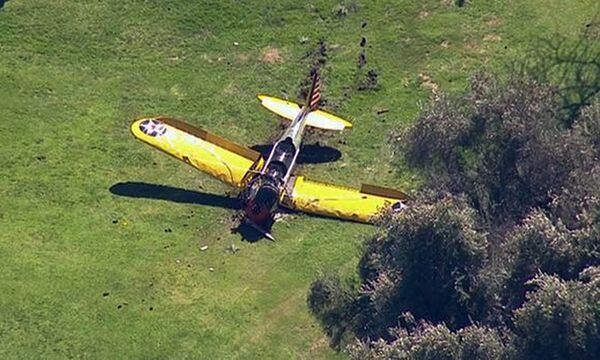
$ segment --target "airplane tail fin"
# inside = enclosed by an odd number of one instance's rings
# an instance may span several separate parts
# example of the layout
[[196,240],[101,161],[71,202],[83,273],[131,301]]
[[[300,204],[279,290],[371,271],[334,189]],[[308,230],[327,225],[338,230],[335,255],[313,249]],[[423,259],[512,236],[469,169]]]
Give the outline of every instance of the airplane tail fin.
[[311,88],[307,100],[307,105],[311,112],[317,110],[321,97],[321,85],[320,78],[317,71],[314,71],[313,75]]
[[321,96],[321,81],[318,74],[315,70],[312,74],[312,84],[306,101],[306,105],[302,106],[296,103],[287,100],[265,95],[257,95],[263,106],[278,115],[288,120],[294,121],[303,111],[306,118],[306,125],[313,127],[328,130],[335,130],[340,131],[346,128],[351,128],[352,124],[346,120],[334,115],[318,109]]

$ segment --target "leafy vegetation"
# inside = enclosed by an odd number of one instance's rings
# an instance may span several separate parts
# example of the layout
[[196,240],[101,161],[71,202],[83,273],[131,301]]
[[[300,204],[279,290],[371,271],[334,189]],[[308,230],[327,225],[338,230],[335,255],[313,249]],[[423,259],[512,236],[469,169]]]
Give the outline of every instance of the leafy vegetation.
[[[328,285],[326,295],[352,293],[341,298],[341,316],[331,318],[323,316],[321,303],[326,305],[327,313],[338,313],[337,303],[325,296],[320,286],[325,280],[316,280],[309,294],[310,307],[328,329],[346,326],[340,331],[352,333],[331,338],[338,345],[346,345],[352,358],[445,359],[491,358],[526,359],[588,359],[600,357],[600,288],[597,276],[600,258],[600,188],[598,181],[600,153],[596,131],[600,98],[591,97],[575,118],[564,106],[565,93],[574,89],[536,81],[527,75],[505,79],[480,73],[473,77],[469,91],[461,96],[439,95],[410,128],[397,131],[391,140],[409,164],[424,170],[427,190],[413,198],[407,210],[382,214],[378,234],[366,243],[359,269],[359,286],[348,286],[339,280]],[[595,52],[588,52],[590,63],[599,55]]]
[[[445,97],[436,101],[430,110],[417,120],[416,124],[396,137],[394,141],[406,154],[411,163],[427,170],[430,185],[441,191],[466,194],[473,205],[488,222],[502,223],[508,220],[520,219],[533,208],[549,209],[553,201],[564,192],[599,188],[592,174],[597,172],[598,151],[592,143],[596,140],[593,135],[562,126],[560,93],[556,87],[521,77],[513,77],[505,83],[488,75],[479,74],[472,79],[471,90],[467,95],[456,99]],[[596,205],[588,203],[585,196],[569,204],[560,202],[570,216],[562,216],[562,220],[573,226],[578,225],[574,215]],[[585,116],[575,122],[578,128],[594,127],[597,120]],[[583,175],[585,182],[576,180]],[[588,112],[596,112],[593,107]]]
[[600,334],[600,315],[598,309],[600,302],[600,292],[598,267],[591,267],[584,270],[581,274],[581,281],[565,281],[555,276],[543,275],[537,276],[531,281],[538,289],[528,294],[528,301],[519,309],[515,313],[515,333],[514,346],[519,358],[543,359],[554,358],[582,359],[597,358],[600,354],[600,345],[598,341]]

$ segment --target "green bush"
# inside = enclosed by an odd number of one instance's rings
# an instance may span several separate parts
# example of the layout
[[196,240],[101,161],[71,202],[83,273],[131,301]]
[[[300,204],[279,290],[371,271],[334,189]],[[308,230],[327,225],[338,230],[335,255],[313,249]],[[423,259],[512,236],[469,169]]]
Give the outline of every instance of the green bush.
[[438,360],[490,360],[501,359],[507,352],[498,332],[490,328],[477,326],[469,326],[457,332],[451,332],[445,325],[434,325],[426,322],[418,325],[416,329],[410,331],[400,328],[395,329],[395,340],[391,342],[377,341],[371,343],[358,341],[349,348],[350,358],[358,360],[370,359],[374,360],[403,359]]
[[555,224],[542,212],[538,210],[531,213],[524,222],[513,230],[504,246],[504,260],[507,277],[504,283],[503,295],[510,310],[521,305],[525,299],[525,294],[528,289],[527,282],[541,271],[545,273],[557,275],[564,279],[574,279],[587,266],[600,263],[600,240],[596,229],[576,230],[568,230],[562,223]]
[[449,197],[432,203],[415,203],[405,211],[385,214],[381,219],[381,232],[367,243],[360,265],[361,283],[360,292],[354,292],[344,288],[336,278],[322,277],[313,283],[309,296],[309,304],[312,311],[321,321],[336,343],[342,336],[340,332],[349,331],[361,338],[390,338],[389,328],[396,326],[401,315],[405,312],[412,312],[416,317],[435,322],[445,322],[452,328],[458,328],[467,324],[471,318],[479,315],[477,273],[483,265],[486,252],[486,238],[475,230],[474,212],[461,200]]
[[534,291],[528,294],[528,301],[519,309],[515,313],[515,347],[518,359],[600,359],[600,267],[587,268],[581,275],[582,281],[565,281],[556,276],[544,275],[538,276],[530,283],[538,288]]
[[330,274],[324,274],[313,282],[309,290],[308,301],[309,308],[320,321],[330,339],[333,346],[336,347],[344,343],[344,339],[353,334],[353,314],[357,312],[353,308],[353,304],[355,295],[349,287],[344,285],[336,275]]
[[[496,224],[520,219],[535,207],[550,209],[554,199],[573,188],[582,189],[577,182],[573,183],[574,177],[591,173],[598,163],[594,145],[597,141],[597,109],[593,108],[583,114],[576,129],[565,128],[561,116],[561,104],[558,89],[550,85],[538,83],[528,78],[514,78],[504,81],[485,74],[478,74],[472,78],[470,92],[459,98],[443,97],[435,100],[434,104],[422,114],[414,125],[408,129],[399,131],[392,137],[392,141],[413,165],[425,169],[428,176],[428,185],[434,189],[459,194],[466,194],[470,202],[488,222]],[[566,209],[564,215],[574,217],[581,209]]]

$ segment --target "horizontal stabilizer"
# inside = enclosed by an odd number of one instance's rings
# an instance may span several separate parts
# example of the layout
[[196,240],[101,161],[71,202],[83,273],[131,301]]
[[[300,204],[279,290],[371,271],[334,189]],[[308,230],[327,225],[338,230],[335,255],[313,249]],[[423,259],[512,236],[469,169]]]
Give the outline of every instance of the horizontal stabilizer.
[[[309,113],[307,116],[306,124],[313,127],[328,130],[333,130],[340,131],[346,128],[351,128],[353,124],[332,114],[320,110],[316,110]],[[278,98],[264,95],[259,95],[258,98],[263,106],[274,113],[288,120],[294,120],[301,111],[301,107],[299,104]]]

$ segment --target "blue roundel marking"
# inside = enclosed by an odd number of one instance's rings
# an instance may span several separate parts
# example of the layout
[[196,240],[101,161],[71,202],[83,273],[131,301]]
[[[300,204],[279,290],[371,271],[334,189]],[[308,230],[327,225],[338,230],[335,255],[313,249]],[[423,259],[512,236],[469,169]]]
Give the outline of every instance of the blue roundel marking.
[[145,134],[153,137],[158,136],[164,135],[166,133],[167,129],[164,123],[156,119],[148,119],[141,122],[139,126],[141,131]]

